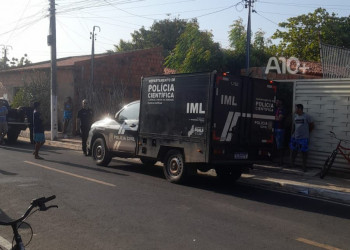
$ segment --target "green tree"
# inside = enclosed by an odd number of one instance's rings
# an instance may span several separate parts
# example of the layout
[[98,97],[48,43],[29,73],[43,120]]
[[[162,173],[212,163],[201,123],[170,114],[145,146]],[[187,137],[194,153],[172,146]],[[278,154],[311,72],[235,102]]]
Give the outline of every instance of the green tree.
[[31,62],[28,58],[28,55],[27,54],[23,54],[25,55],[23,56],[19,59],[15,58],[12,58],[12,60],[10,62],[11,67],[20,67],[27,66],[31,64]]
[[21,67],[26,66],[31,64],[31,62],[28,58],[28,55],[26,54],[19,59],[17,58],[13,58],[10,60],[7,58],[1,58],[0,61],[0,70],[9,69],[7,68],[14,67]]
[[[245,68],[246,62],[246,53],[247,33],[245,25],[243,24],[243,20],[240,18],[232,22],[234,23],[230,26],[229,37],[230,45],[233,50],[225,50],[227,66],[231,72],[240,73],[241,68]],[[272,55],[270,49],[271,44],[271,40],[265,38],[265,31],[259,30],[254,34],[252,43],[250,46],[250,66],[253,67],[265,66],[268,61],[268,58]]]
[[229,36],[230,46],[234,49],[236,53],[245,53],[246,49],[247,33],[245,27],[243,23],[243,19],[242,18],[238,18],[240,19],[235,20],[233,24],[230,27]]
[[24,82],[24,87],[20,88],[14,97],[11,107],[16,108],[22,106],[26,107],[33,106],[34,101],[39,101],[41,104],[41,112],[44,126],[49,129],[50,125],[50,84],[50,79],[49,74],[41,74],[38,72],[33,78],[28,81],[30,82]]
[[215,69],[220,70],[223,66],[223,53],[221,49],[219,44],[214,42],[212,33],[205,31],[200,31],[197,23],[188,23],[185,30],[178,40],[178,42],[170,55],[166,59],[165,66],[174,69],[179,73],[187,73],[203,71],[210,71]]
[[350,17],[337,17],[335,13],[329,14],[324,8],[318,8],[312,13],[305,14],[287,19],[287,22],[283,22],[278,25],[287,31],[283,31],[278,28],[272,37],[274,39],[281,39],[279,44],[271,48],[273,52],[281,56],[289,57],[293,56],[303,60],[316,61],[320,61],[319,42],[320,38],[322,42],[338,46],[349,46],[350,42]]
[[158,21],[155,21],[148,31],[143,27],[136,31],[131,34],[132,38],[132,42],[126,41],[121,39],[118,45],[115,45],[115,51],[117,52],[151,48],[159,46],[163,46],[165,56],[169,55],[169,54],[174,48],[176,44],[177,40],[185,30],[187,23],[195,23],[196,20],[187,21],[182,19],[175,19],[171,20],[167,19]]

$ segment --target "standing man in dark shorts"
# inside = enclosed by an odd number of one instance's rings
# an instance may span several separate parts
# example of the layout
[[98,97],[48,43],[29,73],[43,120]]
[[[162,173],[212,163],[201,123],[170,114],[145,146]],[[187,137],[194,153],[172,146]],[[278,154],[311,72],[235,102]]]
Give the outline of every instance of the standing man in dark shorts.
[[0,145],[4,145],[5,144],[4,139],[5,135],[7,134],[8,130],[7,118],[6,117],[8,113],[8,108],[4,105],[0,104]]
[[40,112],[39,113],[40,103],[38,102],[34,102],[33,122],[33,138],[35,145],[35,151],[33,152],[35,159],[38,159],[42,160],[43,158],[39,156],[39,151],[41,147],[45,142],[44,128],[43,125]]
[[78,112],[76,124],[76,129],[80,128],[80,132],[82,139],[82,150],[85,156],[87,156],[88,155],[86,143],[87,141],[89,131],[92,124],[93,118],[93,112],[88,106],[88,102],[85,98],[82,102],[82,108]]
[[293,132],[290,144],[291,151],[292,149],[291,156],[291,166],[294,167],[294,163],[297,155],[300,150],[302,153],[302,157],[303,171],[306,172],[307,170],[306,161],[307,163],[307,154],[309,150],[309,140],[311,131],[314,129],[314,124],[313,120],[310,115],[303,112],[303,105],[298,103],[295,107],[295,114],[293,126]]

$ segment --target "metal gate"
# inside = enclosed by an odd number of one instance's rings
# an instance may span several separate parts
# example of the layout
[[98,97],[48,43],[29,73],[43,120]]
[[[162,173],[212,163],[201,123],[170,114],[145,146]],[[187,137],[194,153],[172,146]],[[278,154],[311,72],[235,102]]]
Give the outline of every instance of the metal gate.
[[[338,141],[329,136],[329,131],[332,131],[336,133],[337,137],[350,140],[350,78],[345,79],[328,79],[306,80],[298,80],[294,82],[294,105],[300,103],[304,105],[304,112],[310,114],[314,120],[315,124],[315,128],[310,137],[310,150],[308,160],[308,165],[315,167],[322,167],[325,161],[332,151],[336,146]],[[340,155],[338,155],[333,167],[344,170],[350,171],[350,166],[344,158]],[[350,147],[348,143],[343,145],[347,147]]]

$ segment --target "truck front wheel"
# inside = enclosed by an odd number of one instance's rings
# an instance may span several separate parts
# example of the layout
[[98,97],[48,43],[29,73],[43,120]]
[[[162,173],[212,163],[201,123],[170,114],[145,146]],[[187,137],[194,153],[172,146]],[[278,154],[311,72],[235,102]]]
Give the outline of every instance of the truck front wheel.
[[93,144],[92,151],[92,156],[97,165],[102,166],[108,166],[112,158],[106,146],[105,142],[103,138],[97,138]]
[[163,169],[166,179],[172,183],[183,183],[187,176],[187,168],[185,167],[183,154],[177,150],[170,150],[167,154],[165,158],[164,167]]

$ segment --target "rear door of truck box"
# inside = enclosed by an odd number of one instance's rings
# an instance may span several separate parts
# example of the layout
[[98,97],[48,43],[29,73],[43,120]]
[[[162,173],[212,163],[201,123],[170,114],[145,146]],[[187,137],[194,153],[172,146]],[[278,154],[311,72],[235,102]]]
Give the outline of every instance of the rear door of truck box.
[[215,89],[213,110],[212,139],[210,147],[210,162],[226,164],[229,163],[250,163],[263,158],[271,153],[273,141],[274,105],[276,88],[266,80],[259,80],[246,77],[218,76],[215,82]]

